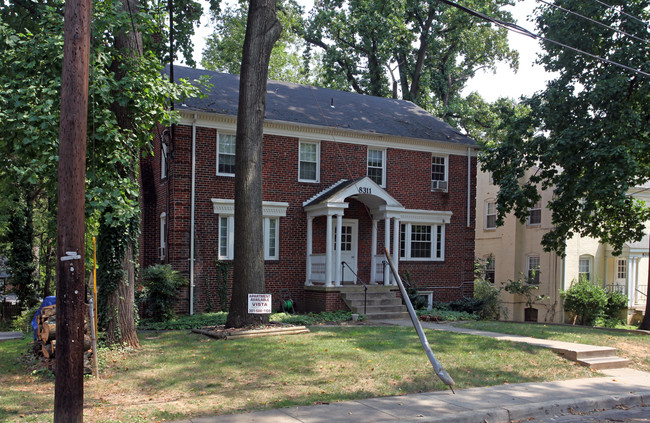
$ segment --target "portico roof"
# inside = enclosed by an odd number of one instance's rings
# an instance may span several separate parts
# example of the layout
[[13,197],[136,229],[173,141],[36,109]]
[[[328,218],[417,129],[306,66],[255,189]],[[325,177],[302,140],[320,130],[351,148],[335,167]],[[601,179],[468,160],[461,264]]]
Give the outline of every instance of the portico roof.
[[343,179],[334,184],[303,203],[303,206],[308,213],[313,215],[332,214],[325,212],[326,209],[333,210],[341,210],[347,208],[348,204],[344,201],[348,198],[353,198],[365,204],[371,211],[379,209],[401,211],[405,208],[384,189],[367,176],[354,179]]

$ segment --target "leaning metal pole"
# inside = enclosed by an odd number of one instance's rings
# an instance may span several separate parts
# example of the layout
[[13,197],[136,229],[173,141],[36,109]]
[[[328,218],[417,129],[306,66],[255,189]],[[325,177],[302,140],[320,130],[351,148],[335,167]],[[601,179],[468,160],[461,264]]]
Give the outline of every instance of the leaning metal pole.
[[415,312],[402,281],[386,248],[385,253],[392,273],[398,284],[401,294],[408,309],[412,323],[417,332],[423,347],[431,363],[436,374],[445,384],[449,386],[454,394],[453,386],[455,383],[451,376],[446,372],[440,363],[436,358],[429,344],[425,334]]

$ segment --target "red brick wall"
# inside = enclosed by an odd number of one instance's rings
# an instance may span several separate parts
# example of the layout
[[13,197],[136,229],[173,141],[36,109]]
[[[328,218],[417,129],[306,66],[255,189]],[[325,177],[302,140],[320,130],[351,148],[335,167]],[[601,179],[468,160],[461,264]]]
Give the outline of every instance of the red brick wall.
[[[299,311],[345,308],[338,297],[304,290],[306,259],[306,217],[302,203],[342,179],[356,178],[366,175],[367,146],[324,141],[320,145],[320,183],[298,182],[298,160],[299,142],[297,138],[265,135],[263,150],[263,201],[288,202],[287,216],[279,219],[280,260],[265,262],[267,291],[274,294],[274,308],[277,304],[279,289],[288,288]],[[400,262],[400,274],[408,270],[421,289],[435,288],[437,300],[459,299],[463,294],[471,296],[471,284],[463,291],[458,288],[462,283],[473,279],[475,187],[476,173],[476,158],[471,160],[470,227],[467,227],[467,155],[449,155],[449,193],[431,192],[431,153],[389,148],[387,152],[387,192],[408,209],[449,210],[453,212],[451,223],[446,226],[444,262]],[[189,279],[191,166],[191,126],[178,125],[176,129],[169,173],[166,179],[160,180],[160,141],[154,141],[154,157],[144,157],[142,161],[143,203],[143,227],[140,259],[143,267],[158,262],[160,214],[166,210],[169,234],[167,244],[167,261]],[[210,302],[213,310],[218,309],[216,250],[218,243],[218,216],[213,211],[212,198],[229,199],[234,197],[234,177],[216,176],[216,129],[197,127],[196,154],[195,260],[195,313],[203,312]],[[359,276],[366,282],[370,280],[371,221],[365,205],[351,198],[344,218],[359,219]],[[318,217],[313,222],[313,252],[324,252],[325,218]],[[179,292],[178,313],[189,312],[189,288]],[[378,225],[378,251],[383,251],[384,223]]]

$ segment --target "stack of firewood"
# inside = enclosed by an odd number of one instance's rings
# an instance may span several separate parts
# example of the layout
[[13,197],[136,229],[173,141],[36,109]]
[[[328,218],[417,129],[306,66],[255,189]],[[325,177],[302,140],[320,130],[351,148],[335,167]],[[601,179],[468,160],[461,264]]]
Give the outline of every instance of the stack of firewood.
[[[37,316],[37,337],[33,349],[36,354],[43,357],[47,364],[48,368],[54,369],[56,354],[56,304],[51,306],[43,307],[39,316]],[[85,371],[90,373],[90,358],[92,357],[91,340],[88,334],[88,325],[86,322],[84,333],[84,363]]]

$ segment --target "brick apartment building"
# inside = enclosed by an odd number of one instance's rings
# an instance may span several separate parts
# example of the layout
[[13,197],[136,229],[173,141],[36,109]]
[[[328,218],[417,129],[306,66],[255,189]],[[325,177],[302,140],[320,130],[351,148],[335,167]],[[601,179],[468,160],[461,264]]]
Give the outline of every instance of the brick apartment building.
[[[395,282],[390,277],[383,253],[386,247],[397,261],[400,274],[405,274],[435,301],[446,301],[472,295],[476,182],[476,147],[473,141],[411,102],[374,97],[288,83],[269,81],[263,145],[263,195],[265,283],[277,309],[279,292],[290,293],[298,311],[322,311],[348,308],[342,298],[346,288],[367,284],[370,290],[396,291]],[[154,156],[141,159],[143,223],[140,263],[143,268],[154,263],[169,263],[191,281],[180,293],[177,310],[182,313],[202,313],[208,304],[218,307],[218,264],[232,262],[234,233],[234,158],[239,76],[175,66],[175,77],[192,80],[208,75],[212,86],[206,97],[175,105],[182,118],[170,138],[170,128],[160,128],[153,144]]]

